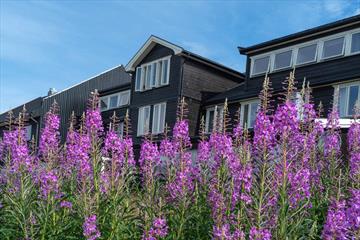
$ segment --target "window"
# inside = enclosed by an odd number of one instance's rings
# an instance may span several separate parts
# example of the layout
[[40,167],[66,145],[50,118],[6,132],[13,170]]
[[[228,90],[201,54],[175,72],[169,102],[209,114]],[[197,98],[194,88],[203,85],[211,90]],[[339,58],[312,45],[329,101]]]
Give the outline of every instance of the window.
[[30,125],[28,125],[24,127],[25,129],[25,137],[26,141],[30,141],[32,136],[32,126]]
[[276,70],[286,68],[291,66],[292,52],[292,50],[291,50],[289,51],[288,51],[276,54],[275,57],[274,66],[274,70]]
[[253,65],[252,74],[258,74],[267,72],[269,68],[269,64],[270,56],[266,56],[266,57],[255,59]]
[[123,106],[131,104],[130,103],[130,90],[122,92],[120,94],[119,106]]
[[317,44],[313,44],[311,45],[299,48],[298,50],[296,64],[303,64],[315,61],[316,60]]
[[163,133],[164,131],[165,124],[166,108],[166,103],[162,103],[158,104],[155,104],[153,110],[153,116],[152,129],[152,133],[155,134]]
[[129,105],[130,99],[130,90],[125,90],[127,91],[124,91],[106,96],[101,97],[100,100],[100,110],[102,111],[106,111],[110,109],[121,107],[127,105]]
[[[223,108],[221,105],[220,107],[216,106],[217,107],[212,107],[207,109],[206,113],[205,126],[205,131],[206,133],[210,133],[213,131],[214,127],[218,127],[217,126],[213,126],[218,122],[222,122],[223,116]],[[216,122],[215,120],[216,118]]]
[[324,40],[323,46],[322,59],[324,59],[338,56],[343,55],[344,45],[344,37],[340,37],[340,38],[333,39],[325,41]]
[[100,110],[103,111],[107,110],[109,106],[108,100],[110,99],[107,97],[101,97],[100,100]]
[[291,96],[291,101],[296,105],[297,113],[297,118],[300,120],[304,119],[303,118],[303,114],[304,110],[303,105],[304,107],[304,102],[303,97],[302,97],[300,92],[294,92],[292,98]]
[[254,100],[250,101],[241,103],[241,123],[245,128],[245,126],[248,128],[253,128],[256,118],[256,116],[258,109],[260,105],[260,101],[258,100]]
[[351,43],[351,53],[353,53],[360,52],[360,32],[358,33],[356,33],[352,34]]
[[123,138],[124,128],[124,122],[118,122],[120,123],[116,125],[114,130],[120,138]]
[[144,135],[149,133],[150,113],[150,106],[139,107],[138,122],[137,135],[140,136]]
[[339,94],[338,109],[340,117],[352,117],[354,114],[354,110],[357,102],[359,102],[360,96],[360,83],[359,81],[357,82],[343,85],[335,86],[339,88]]
[[136,72],[135,87],[135,91],[143,91],[162,86],[169,84],[170,57],[166,57],[166,58],[158,60],[148,63],[144,64],[137,68]]

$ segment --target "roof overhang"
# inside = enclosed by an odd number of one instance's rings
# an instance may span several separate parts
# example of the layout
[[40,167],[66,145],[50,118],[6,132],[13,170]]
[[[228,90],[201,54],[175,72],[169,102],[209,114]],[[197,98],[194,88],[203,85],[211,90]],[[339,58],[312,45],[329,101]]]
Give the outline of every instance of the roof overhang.
[[178,46],[160,38],[155,36],[150,36],[150,37],[138,51],[132,58],[126,66],[125,69],[128,72],[135,71],[135,67],[140,63],[153,48],[156,44],[158,44],[164,46],[173,50],[175,55],[181,53],[184,49]]

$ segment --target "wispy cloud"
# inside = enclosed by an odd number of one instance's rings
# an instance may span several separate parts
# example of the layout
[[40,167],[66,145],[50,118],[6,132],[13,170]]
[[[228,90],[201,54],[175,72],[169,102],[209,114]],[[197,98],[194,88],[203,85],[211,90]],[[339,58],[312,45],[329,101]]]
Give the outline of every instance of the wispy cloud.
[[210,57],[211,55],[211,49],[210,49],[204,44],[198,42],[188,41],[184,41],[183,43],[182,41],[182,46],[186,49],[190,51],[199,55],[206,56],[206,57]]

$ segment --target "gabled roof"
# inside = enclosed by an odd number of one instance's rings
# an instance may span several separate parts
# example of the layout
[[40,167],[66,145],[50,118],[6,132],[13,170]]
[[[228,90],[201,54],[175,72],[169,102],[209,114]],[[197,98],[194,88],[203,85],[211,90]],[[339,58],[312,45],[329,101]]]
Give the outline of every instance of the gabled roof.
[[138,51],[131,59],[124,69],[127,71],[135,71],[135,68],[147,55],[157,44],[164,46],[173,50],[175,55],[182,55],[186,57],[190,58],[196,61],[201,62],[222,71],[240,78],[244,78],[246,75],[226,66],[214,61],[199,55],[191,52],[179,46],[161,38],[153,35],[152,34],[149,38]]
[[0,114],[0,125],[2,125],[6,120],[9,112],[12,111],[14,115],[14,117],[18,117],[18,114],[22,111],[24,106],[25,106],[27,113],[32,117],[36,117],[40,116],[41,112],[41,108],[43,99],[43,97],[38,97],[36,98],[31,100],[23,104],[12,109],[6,111]]
[[297,41],[304,39],[305,40],[308,38],[317,36],[331,31],[348,27],[357,25],[360,26],[360,14],[354,16],[343,19],[333,22],[316,27],[285,36],[268,41],[261,43],[248,47],[238,47],[240,54],[248,55],[253,53],[277,46],[279,46]]

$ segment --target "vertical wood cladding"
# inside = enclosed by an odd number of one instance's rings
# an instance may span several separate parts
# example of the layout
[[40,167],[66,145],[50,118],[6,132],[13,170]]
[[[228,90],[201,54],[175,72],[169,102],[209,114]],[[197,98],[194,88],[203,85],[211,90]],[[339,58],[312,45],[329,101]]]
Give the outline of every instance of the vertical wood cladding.
[[69,126],[69,119],[73,110],[77,117],[80,117],[86,109],[87,103],[90,96],[90,93],[96,89],[100,91],[107,89],[121,86],[130,82],[130,76],[125,70],[123,66],[120,66],[109,71],[95,77],[74,87],[68,89],[52,96],[44,98],[42,111],[43,110],[42,117],[49,110],[54,101],[56,101],[60,107],[59,112],[61,119],[60,132],[62,137],[62,141],[64,141],[66,137],[66,133]]
[[[132,125],[132,133],[134,137],[134,144],[140,144],[142,137],[137,137],[138,113],[139,107],[150,105],[152,106],[157,103],[166,102],[166,112],[165,121],[172,130],[176,119],[177,102],[179,97],[179,91],[181,83],[181,57],[174,55],[174,53],[171,49],[157,44],[147,55],[141,62],[139,65],[153,61],[167,56],[171,56],[170,61],[169,84],[161,87],[141,92],[135,92],[135,84],[132,84],[131,85],[131,95],[130,114]],[[150,131],[152,126],[153,108],[151,106],[150,117]],[[133,83],[135,82],[136,75],[135,72],[132,75],[132,79]]]

